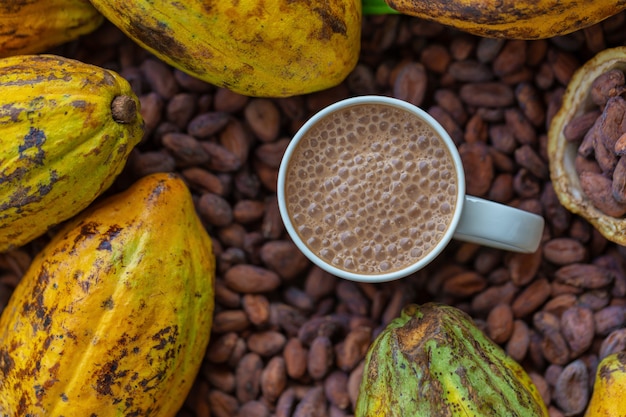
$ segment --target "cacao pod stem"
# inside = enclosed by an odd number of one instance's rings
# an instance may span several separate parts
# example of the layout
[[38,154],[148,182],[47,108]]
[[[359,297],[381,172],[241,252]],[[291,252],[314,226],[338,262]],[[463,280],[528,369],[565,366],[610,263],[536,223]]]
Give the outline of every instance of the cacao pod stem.
[[136,111],[137,109],[135,101],[130,97],[126,95],[120,95],[115,97],[111,103],[111,111],[113,120],[118,123],[124,124],[128,124],[133,123],[136,117]]

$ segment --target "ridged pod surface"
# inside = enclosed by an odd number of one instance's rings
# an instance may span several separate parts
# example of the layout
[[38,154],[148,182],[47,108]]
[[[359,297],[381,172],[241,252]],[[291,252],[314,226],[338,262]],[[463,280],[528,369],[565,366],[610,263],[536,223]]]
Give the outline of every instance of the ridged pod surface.
[[164,61],[200,79],[248,96],[280,97],[303,94],[325,89],[339,84],[355,66],[360,52],[361,16],[361,0],[247,0],[231,1],[191,0],[187,1],[163,0],[92,0],[93,5],[114,24],[143,47]]
[[139,101],[126,80],[114,72],[92,65],[54,55],[21,55],[0,59],[0,162],[0,252],[22,245],[42,234],[50,227],[68,219],[83,209],[112,184],[123,168],[132,149],[143,137],[143,121],[139,111]]
[[387,325],[370,347],[367,355],[355,411],[355,417],[457,416],[548,417],[548,412],[540,394],[523,368],[479,330],[468,315],[455,307],[431,303],[420,305],[411,304],[404,308],[400,316]]
[[66,225],[37,256],[15,290],[0,319],[0,416],[58,417],[115,416],[172,417],[182,405],[198,372],[209,339],[214,303],[213,293],[215,261],[210,238],[196,214],[191,195],[183,181],[175,175],[158,173],[142,178],[124,192],[111,196],[88,208]]
[[597,23],[626,9],[626,0],[600,0],[596,1],[566,0],[458,0],[451,1],[443,0],[426,1],[422,0],[384,0],[391,8],[403,14],[414,16],[447,25],[466,32],[485,37],[517,39],[541,39],[564,35]]
[[0,2],[0,57],[38,53],[43,52],[50,48],[75,39],[94,30],[104,21],[104,17],[92,6],[88,0],[5,0]]
[[610,354],[602,359],[598,365],[594,382],[593,392],[584,417],[622,417],[626,415],[626,404],[624,401],[624,394],[626,391],[626,352],[623,351]]

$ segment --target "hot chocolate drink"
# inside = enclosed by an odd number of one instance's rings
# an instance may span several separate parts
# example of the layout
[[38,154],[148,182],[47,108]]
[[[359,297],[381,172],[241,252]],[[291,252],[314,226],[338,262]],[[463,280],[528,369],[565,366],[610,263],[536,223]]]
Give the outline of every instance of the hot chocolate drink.
[[386,273],[406,268],[424,257],[435,248],[446,232],[453,218],[458,197],[458,181],[454,161],[446,145],[437,132],[413,113],[390,105],[369,103],[354,105],[324,117],[306,132],[292,154],[285,176],[285,191],[287,211],[297,233],[310,250],[326,262],[342,270],[366,275]]

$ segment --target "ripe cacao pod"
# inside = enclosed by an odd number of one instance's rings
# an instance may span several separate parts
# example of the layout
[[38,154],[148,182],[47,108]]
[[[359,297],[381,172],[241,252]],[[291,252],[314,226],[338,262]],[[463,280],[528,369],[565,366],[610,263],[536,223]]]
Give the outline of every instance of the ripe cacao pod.
[[431,303],[419,306],[413,304],[405,307],[400,316],[392,321],[377,337],[368,350],[354,417],[459,416],[548,417],[548,412],[540,394],[523,368],[478,329],[468,315],[455,307]]
[[50,55],[21,55],[0,59],[0,187],[0,252],[22,245],[41,235],[52,226],[66,220],[83,209],[111,185],[124,166],[132,149],[143,137],[143,121],[139,111],[139,101],[126,80],[112,71],[63,57]]
[[595,377],[592,396],[586,410],[585,417],[621,417],[626,415],[626,404],[623,397],[626,390],[626,352],[623,351],[610,354],[603,358],[598,365]]
[[523,1],[511,0],[496,1],[490,0],[437,0],[433,1],[415,0],[365,0],[364,13],[368,11],[386,13],[384,2],[392,11],[440,23],[471,34],[492,38],[524,39],[528,40],[548,38],[565,35],[597,23],[626,9],[626,2],[621,0],[584,1],[578,0],[541,0],[537,1],[527,0]]
[[209,339],[214,303],[213,293],[215,262],[211,240],[196,213],[191,195],[183,181],[173,174],[158,173],[142,178],[125,191],[108,197],[91,206],[69,221],[36,257],[16,288],[0,318],[0,415],[40,417],[61,416],[113,416],[172,417],[182,405],[198,372]]
[[50,48],[75,39],[94,30],[104,21],[104,17],[92,6],[88,0],[5,0],[0,2],[0,58],[10,56],[32,54],[43,52]]
[[591,98],[591,88],[595,79],[601,75],[616,68],[626,73],[626,46],[605,49],[596,55],[576,70],[569,82],[566,90],[561,101],[561,106],[550,122],[547,145],[549,162],[550,175],[554,189],[561,204],[571,212],[588,220],[605,238],[621,245],[626,245],[626,218],[608,215],[595,206],[591,198],[584,192],[579,175],[576,168],[579,142],[566,140],[565,129],[572,119],[598,107]]
[[361,16],[361,0],[320,0],[306,1],[272,0],[213,1],[191,0],[183,2],[172,0],[92,0],[92,4],[109,20],[140,45],[167,63],[200,79],[245,95],[254,96],[281,97],[309,93],[338,85],[355,66],[360,52]]

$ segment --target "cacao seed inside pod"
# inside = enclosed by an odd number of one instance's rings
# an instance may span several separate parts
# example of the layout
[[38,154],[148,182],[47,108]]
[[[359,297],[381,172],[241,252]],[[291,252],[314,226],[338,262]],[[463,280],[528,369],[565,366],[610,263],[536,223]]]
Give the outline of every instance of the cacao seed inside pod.
[[[605,176],[595,177],[591,171],[583,176],[578,175],[576,166],[584,151],[580,149],[586,145],[566,139],[565,130],[570,122],[596,109],[592,92],[592,83],[601,75],[615,69],[626,72],[626,46],[603,50],[578,69],[572,77],[563,96],[561,107],[550,123],[548,134],[548,151],[550,175],[555,191],[562,205],[572,212],[586,219],[606,238],[621,245],[626,244],[626,217],[615,217],[616,210],[608,214],[597,207],[584,189],[583,182],[588,189],[599,193],[604,192],[609,198],[611,193],[609,178]],[[599,195],[599,199],[607,199]]]
[[123,168],[131,151],[143,136],[143,120],[139,111],[139,101],[126,80],[114,72],[74,60],[52,55],[21,55],[0,59],[0,187],[0,252],[23,245],[47,231],[50,227],[68,219],[86,207],[111,185]]
[[355,409],[355,417],[376,416],[508,416],[548,416],[546,407],[538,391],[523,368],[478,329],[468,315],[455,307],[431,303],[420,305],[409,305],[403,309],[400,317],[393,320],[375,340],[367,353],[364,372]]
[[173,417],[187,396],[198,372],[209,340],[214,302],[213,294],[215,261],[210,238],[195,211],[192,196],[182,180],[173,174],[153,174],[139,180],[127,190],[89,207],[65,225],[36,257],[16,288],[0,319],[0,415],[41,417],[58,416],[112,416]]

